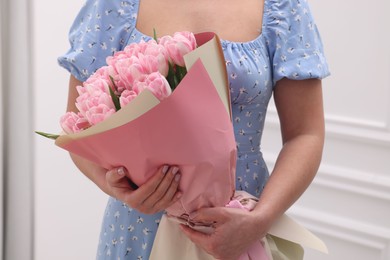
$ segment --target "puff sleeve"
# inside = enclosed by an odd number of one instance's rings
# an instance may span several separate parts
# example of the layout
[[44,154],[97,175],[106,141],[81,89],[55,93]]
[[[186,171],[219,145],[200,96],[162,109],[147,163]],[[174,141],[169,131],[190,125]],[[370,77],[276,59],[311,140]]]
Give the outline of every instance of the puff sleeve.
[[70,29],[69,35],[70,49],[63,55],[58,58],[58,64],[66,69],[80,81],[84,81],[99,68],[106,64],[106,57],[113,54],[116,51],[123,49],[130,36],[131,32],[134,28],[137,14],[133,4],[128,1],[94,0],[87,0],[85,4],[79,12]]
[[317,27],[313,19],[307,0],[269,0],[270,2],[266,11],[269,12],[266,23],[265,30],[267,46],[273,70],[273,84],[275,85],[278,80],[285,78],[300,80],[311,78],[324,78],[330,74],[326,60],[324,55],[323,46]]

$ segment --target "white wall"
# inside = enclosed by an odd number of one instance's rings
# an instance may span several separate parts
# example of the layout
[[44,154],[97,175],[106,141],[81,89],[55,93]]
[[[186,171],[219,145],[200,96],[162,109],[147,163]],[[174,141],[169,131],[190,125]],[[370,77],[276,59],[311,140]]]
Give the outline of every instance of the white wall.
[[[324,239],[330,249],[330,255],[328,256],[309,251],[307,258],[317,260],[328,259],[381,260],[390,259],[390,87],[390,37],[388,27],[390,20],[389,14],[390,2],[385,0],[376,0],[369,2],[348,0],[342,1],[319,1],[311,0],[310,2],[322,35],[331,69],[332,76],[324,81],[324,92],[327,130],[326,145],[321,168],[313,184],[300,200],[289,212]],[[269,165],[273,164],[277,150],[274,144],[280,142],[277,132],[278,126],[275,112],[271,110],[268,118],[267,137],[263,139]]]
[[[327,256],[309,250],[306,259],[315,260],[329,259],[380,260],[390,259],[390,128],[390,72],[390,36],[386,25],[390,24],[389,10],[390,2],[385,0],[374,0],[369,3],[361,1],[328,1],[310,0],[311,6],[321,31],[333,76],[324,81],[324,92],[327,128],[327,137],[323,163],[317,178],[302,199],[289,212],[325,240],[331,253]],[[75,169],[66,153],[53,145],[51,141],[36,137],[35,142],[36,163],[35,196],[35,260],[94,259],[100,224],[106,197]],[[58,133],[58,118],[64,112],[67,92],[67,73],[56,65],[56,57],[68,49],[67,32],[72,21],[83,1],[77,0],[58,1],[35,0],[33,13],[35,108],[35,129]],[[271,107],[263,143],[263,148],[268,163],[272,168],[280,142],[276,112]]]
[[[66,152],[56,147],[52,141],[36,136],[35,141],[35,151],[36,157],[35,170],[36,174],[35,185],[35,259],[40,260],[78,260],[94,259],[96,251],[101,221],[106,200],[106,196],[91,184],[89,180],[76,170]],[[35,104],[35,129],[55,133],[59,133],[58,120],[65,110],[67,95],[67,86],[69,74],[57,65],[56,58],[67,50],[69,46],[67,38],[67,32],[78,10],[82,5],[84,1],[76,0],[59,1],[45,0],[35,0],[33,11],[34,36]]]

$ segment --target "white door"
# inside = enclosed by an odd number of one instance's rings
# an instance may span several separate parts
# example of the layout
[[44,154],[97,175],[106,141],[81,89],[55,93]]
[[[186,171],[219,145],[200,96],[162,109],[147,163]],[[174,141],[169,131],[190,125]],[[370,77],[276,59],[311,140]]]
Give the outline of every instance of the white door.
[[[104,212],[107,196],[102,192],[77,170],[66,151],[56,147],[52,141],[35,135],[35,228],[34,237],[35,241],[34,260],[84,260],[95,259],[101,222]],[[34,0],[32,16],[34,26],[32,32],[34,39],[33,50],[35,58],[33,64],[35,72],[34,84],[35,88],[35,129],[53,133],[60,133],[59,118],[65,112],[67,97],[69,75],[67,71],[59,67],[56,60],[58,56],[64,53],[69,47],[67,35],[74,18],[85,1],[75,0],[58,1],[48,0]]]
[[[0,64],[0,120],[0,165],[1,169],[0,174],[0,202],[1,206],[0,211],[0,255],[3,255],[3,220],[3,212],[4,206],[3,201],[3,181],[4,175],[3,168],[4,170],[3,153],[4,148],[3,131],[3,100],[4,96],[3,95],[3,91],[2,62]],[[3,23],[1,18],[0,21],[0,39],[3,39],[4,35],[3,34]],[[3,60],[2,55],[3,50],[2,41],[0,41],[0,60],[1,62]],[[3,3],[1,0],[0,5],[0,13],[2,16],[3,8]]]
[[28,0],[1,1],[0,9],[1,59],[0,71],[1,81],[1,110],[0,123],[2,127],[0,140],[1,152],[0,164],[2,168],[3,182],[1,187],[3,196],[1,201],[3,214],[2,232],[3,242],[3,259],[32,259],[33,243],[32,239],[33,225],[33,179],[34,175],[33,168],[33,122],[32,118],[33,112],[32,99],[33,90],[30,61],[31,55],[31,44],[29,31],[30,21]]

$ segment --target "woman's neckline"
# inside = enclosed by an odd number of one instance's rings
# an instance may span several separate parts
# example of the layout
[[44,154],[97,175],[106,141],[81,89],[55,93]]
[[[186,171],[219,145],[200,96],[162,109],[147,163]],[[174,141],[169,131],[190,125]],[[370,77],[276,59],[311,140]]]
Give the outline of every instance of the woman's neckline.
[[[220,37],[220,39],[222,46],[233,45],[242,45],[240,46],[246,45],[250,45],[259,41],[263,38],[264,32],[266,25],[267,18],[266,15],[268,7],[268,0],[264,0],[263,7],[262,23],[261,27],[261,31],[258,36],[251,40],[245,41],[235,41],[224,39]],[[138,0],[135,7],[136,13],[136,18],[134,22],[134,32],[141,36],[142,38],[149,39],[153,39],[153,37],[144,33],[137,28],[137,19],[139,12],[139,2],[142,0]],[[198,33],[202,33],[200,32],[195,32]]]

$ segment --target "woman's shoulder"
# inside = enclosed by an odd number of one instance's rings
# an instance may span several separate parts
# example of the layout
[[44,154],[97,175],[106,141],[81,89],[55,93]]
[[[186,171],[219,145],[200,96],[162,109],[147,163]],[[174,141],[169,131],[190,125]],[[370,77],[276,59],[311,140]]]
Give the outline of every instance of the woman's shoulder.
[[124,1],[116,0],[86,0],[86,1],[80,10],[76,19],[76,24],[82,25],[89,22],[93,22],[106,23],[109,21],[115,23],[125,19],[129,21],[135,20],[137,13],[139,1],[137,0],[128,0]]
[[84,5],[80,10],[69,31],[69,40],[71,44],[69,51],[58,58],[58,63],[69,71],[78,79],[83,81],[97,69],[105,64],[105,58],[124,47],[134,31],[138,9],[138,0],[87,0]]
[[138,8],[139,0],[128,0],[124,1],[116,0],[87,0],[79,13],[87,13],[92,14],[96,17],[91,16],[88,18],[92,19],[95,18],[100,19],[104,19],[111,16],[118,18],[128,15],[136,15]]
[[122,7],[124,8],[133,6],[139,4],[139,0],[98,0],[86,0],[85,3],[86,6],[90,5],[95,6],[115,7]]
[[278,25],[284,22],[290,23],[298,20],[304,16],[311,16],[308,0],[265,0],[264,6],[264,10],[266,18],[266,23],[275,23]]
[[122,36],[130,34],[135,27],[138,9],[139,0],[86,0],[85,4],[80,10],[70,30],[70,36],[71,40],[74,38],[83,39],[87,34],[89,39],[99,40],[107,38],[112,39],[120,34]]
[[324,54],[323,46],[319,32],[309,6],[308,0],[264,0],[267,2],[266,11],[266,24],[263,28],[270,57],[272,58],[274,83],[282,78],[298,79],[315,78],[323,78],[330,74]]
[[265,0],[265,6],[264,11],[265,13],[264,28],[270,30],[276,36],[280,34],[289,33],[296,31],[295,29],[306,31],[314,29],[315,24],[309,5],[308,0]]
[[265,1],[264,4],[266,7],[270,9],[270,11],[277,12],[291,11],[292,13],[296,10],[293,9],[307,8],[308,4],[308,0],[263,0]]

